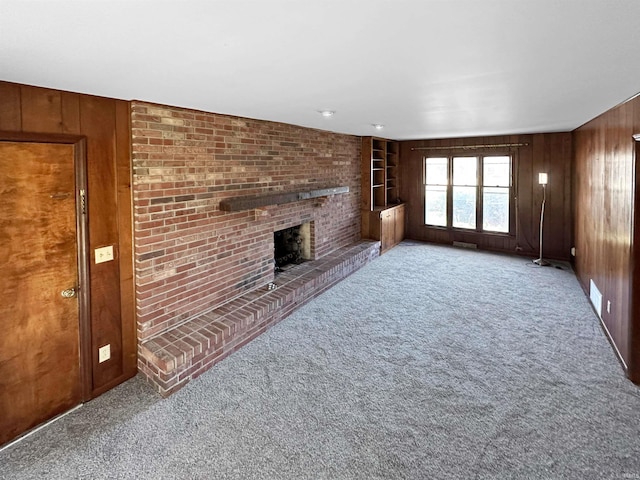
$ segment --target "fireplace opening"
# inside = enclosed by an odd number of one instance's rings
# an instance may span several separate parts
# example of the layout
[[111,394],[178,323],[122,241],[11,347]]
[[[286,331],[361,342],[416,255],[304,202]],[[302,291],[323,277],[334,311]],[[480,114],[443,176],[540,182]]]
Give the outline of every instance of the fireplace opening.
[[311,259],[310,236],[310,222],[299,225],[274,232],[274,253],[275,273],[281,272],[286,270],[292,266],[297,265]]

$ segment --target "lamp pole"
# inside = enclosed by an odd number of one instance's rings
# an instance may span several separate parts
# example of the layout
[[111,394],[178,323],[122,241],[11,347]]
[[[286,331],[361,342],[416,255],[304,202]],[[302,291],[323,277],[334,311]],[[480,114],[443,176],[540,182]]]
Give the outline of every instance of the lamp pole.
[[543,191],[543,198],[541,206],[540,226],[539,237],[539,258],[534,260],[533,259],[533,263],[539,266],[548,266],[551,264],[543,259],[543,233],[544,215],[546,199],[546,186],[548,182],[548,177],[547,173],[539,173],[539,184],[542,185]]

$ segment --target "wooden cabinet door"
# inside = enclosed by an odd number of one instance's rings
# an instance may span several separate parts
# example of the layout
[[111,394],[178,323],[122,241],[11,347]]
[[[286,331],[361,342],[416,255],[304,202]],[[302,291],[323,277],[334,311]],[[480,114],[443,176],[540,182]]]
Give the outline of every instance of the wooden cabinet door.
[[404,239],[405,231],[405,210],[404,205],[399,205],[395,210],[395,233],[394,244],[398,244]]
[[394,226],[395,222],[395,209],[386,209],[381,212],[381,250],[384,251],[390,248],[394,245],[395,234],[395,230]]

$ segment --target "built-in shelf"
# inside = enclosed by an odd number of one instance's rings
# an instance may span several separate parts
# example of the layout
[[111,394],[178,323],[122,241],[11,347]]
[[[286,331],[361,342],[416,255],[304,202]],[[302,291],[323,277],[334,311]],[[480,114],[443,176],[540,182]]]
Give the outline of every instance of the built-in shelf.
[[230,212],[249,210],[269,206],[296,202],[302,200],[324,197],[332,195],[349,193],[349,185],[329,188],[306,191],[288,192],[250,196],[235,197],[221,200],[220,205],[220,210]]
[[385,251],[393,246],[403,239],[405,210],[399,199],[399,167],[400,163],[398,142],[377,137],[364,137],[362,141],[362,151],[361,175],[362,189],[362,233],[363,237],[381,241],[381,250]]

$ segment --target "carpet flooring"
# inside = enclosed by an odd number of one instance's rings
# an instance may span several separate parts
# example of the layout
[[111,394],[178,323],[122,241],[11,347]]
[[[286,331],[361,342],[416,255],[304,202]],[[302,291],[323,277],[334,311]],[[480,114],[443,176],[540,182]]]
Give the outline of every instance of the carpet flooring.
[[138,376],[0,453],[0,479],[573,479],[640,478],[640,389],[627,380],[576,278],[568,268],[535,268],[524,258],[406,241],[309,303],[172,396],[162,401]]

